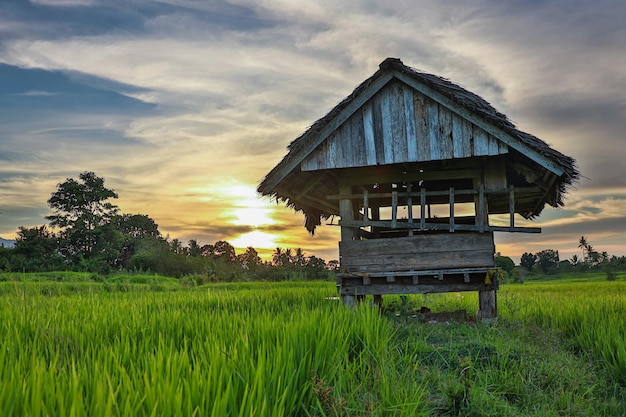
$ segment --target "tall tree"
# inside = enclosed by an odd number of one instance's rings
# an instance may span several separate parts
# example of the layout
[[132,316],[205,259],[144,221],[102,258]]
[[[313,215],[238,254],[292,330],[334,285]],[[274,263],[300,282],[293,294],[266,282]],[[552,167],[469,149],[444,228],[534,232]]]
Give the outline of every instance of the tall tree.
[[536,253],[537,260],[541,269],[544,274],[549,274],[554,272],[558,265],[559,261],[559,256],[558,252],[551,249],[546,249]]
[[121,244],[115,236],[115,230],[111,227],[111,221],[118,212],[118,207],[108,201],[119,196],[114,191],[104,186],[104,179],[96,176],[93,172],[84,172],[79,175],[79,180],[68,178],[64,183],[58,184],[57,189],[48,201],[49,205],[54,212],[45,218],[50,221],[50,225],[59,229],[60,245],[60,252],[68,259],[75,263],[79,261],[94,258],[102,258],[105,253],[107,258],[111,256],[111,251],[120,249],[114,246]]
[[525,253],[521,256],[520,261],[520,266],[524,267],[526,269],[530,272],[535,263],[536,263],[537,257],[535,254],[529,253]]
[[579,240],[579,243],[578,248],[582,249],[583,259],[586,259],[586,255],[585,255],[588,245],[588,244],[587,240],[585,236],[581,236]]

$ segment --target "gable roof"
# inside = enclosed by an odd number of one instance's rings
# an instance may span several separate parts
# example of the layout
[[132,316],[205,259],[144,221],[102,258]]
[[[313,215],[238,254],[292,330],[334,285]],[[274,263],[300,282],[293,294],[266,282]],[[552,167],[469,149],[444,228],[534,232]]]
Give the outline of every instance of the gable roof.
[[[562,197],[579,176],[574,159],[560,153],[535,136],[517,129],[504,114],[500,113],[481,97],[441,77],[420,72],[403,64],[398,58],[388,58],[379,65],[379,70],[361,84],[326,115],[317,121],[300,136],[289,144],[287,154],[278,165],[271,170],[259,185],[258,192],[263,195],[275,197],[297,210],[302,210],[307,218],[307,230],[312,231],[316,224],[320,224],[319,217],[329,217],[337,213],[333,206],[324,201],[313,202],[319,197],[323,200],[325,195],[337,193],[332,184],[315,179],[315,196],[305,195],[312,192],[314,173],[301,171],[300,167],[303,162],[310,155],[344,123],[393,80],[397,80],[488,133],[512,149],[516,150],[537,165],[549,171],[558,178],[551,190],[547,192],[544,200],[532,215],[538,215],[545,202],[555,206],[563,204]],[[332,173],[324,172],[316,175],[323,175],[332,180]]]

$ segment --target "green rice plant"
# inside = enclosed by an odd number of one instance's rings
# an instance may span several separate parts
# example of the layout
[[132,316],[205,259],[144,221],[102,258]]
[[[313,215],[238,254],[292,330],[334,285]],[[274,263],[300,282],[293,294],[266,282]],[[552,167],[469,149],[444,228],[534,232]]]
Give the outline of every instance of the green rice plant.
[[[506,292],[501,291],[500,301],[505,298],[508,309],[504,309],[503,315],[511,319],[556,329],[564,333],[580,352],[589,352],[603,363],[610,375],[616,382],[626,385],[626,341],[624,337],[626,333],[626,282],[582,282],[576,283],[568,282],[566,283],[546,283],[513,287],[508,287]],[[507,315],[514,310],[515,316]]]
[[[244,285],[240,287],[205,287],[198,290],[154,292],[144,291],[61,294],[52,297],[36,291],[20,291],[0,297],[0,384],[0,415],[23,416],[179,416],[208,415],[223,416],[366,415],[419,415],[424,413],[423,388],[400,367],[402,363],[392,341],[395,328],[375,310],[366,306],[350,309],[325,299],[335,291],[331,284],[319,285]],[[314,374],[332,390],[333,409],[315,389]]]

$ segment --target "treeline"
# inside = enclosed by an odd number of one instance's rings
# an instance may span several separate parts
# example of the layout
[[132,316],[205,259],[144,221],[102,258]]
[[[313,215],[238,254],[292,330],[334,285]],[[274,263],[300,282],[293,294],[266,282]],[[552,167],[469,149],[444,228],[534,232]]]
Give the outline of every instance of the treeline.
[[561,260],[559,256],[558,250],[547,249],[534,253],[525,252],[520,259],[520,266],[527,273],[533,273],[549,275],[562,273],[581,272],[606,272],[608,280],[615,280],[617,271],[626,271],[626,256],[618,257],[614,255],[610,255],[605,251],[597,251],[588,242],[586,236],[581,236],[578,247],[581,251],[581,257],[575,254],[569,259]]
[[11,272],[42,272],[68,270],[108,274],[121,271],[151,273],[174,277],[191,277],[199,283],[206,281],[217,281],[311,279],[334,279],[332,271],[337,265],[337,261],[326,262],[314,256],[306,256],[301,249],[276,249],[271,261],[263,262],[254,248],[248,247],[244,253],[237,255],[233,246],[224,241],[203,245],[192,239],[185,245],[177,239],[171,239],[162,236],[154,220],[144,214],[119,214],[119,208],[109,200],[119,197],[114,191],[105,187],[103,179],[98,177],[92,172],[85,172],[79,175],[79,180],[69,178],[59,185],[48,201],[53,213],[46,217],[50,224],[32,228],[20,227],[14,248],[0,247],[0,271]]

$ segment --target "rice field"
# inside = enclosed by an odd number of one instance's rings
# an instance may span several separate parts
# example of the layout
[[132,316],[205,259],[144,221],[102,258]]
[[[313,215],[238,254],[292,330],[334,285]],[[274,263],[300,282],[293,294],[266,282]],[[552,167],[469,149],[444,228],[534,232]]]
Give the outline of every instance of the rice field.
[[626,282],[542,283],[504,286],[499,293],[500,321],[489,326],[470,322],[425,324],[414,310],[425,304],[435,311],[463,309],[474,313],[478,297],[472,293],[386,298],[384,314],[366,304],[351,310],[328,298],[335,295],[334,284],[325,282],[245,283],[186,288],[166,279],[133,284],[121,281],[101,282],[0,281],[0,416],[362,416],[491,415],[496,416],[625,415],[626,373],[624,338],[626,327]]

